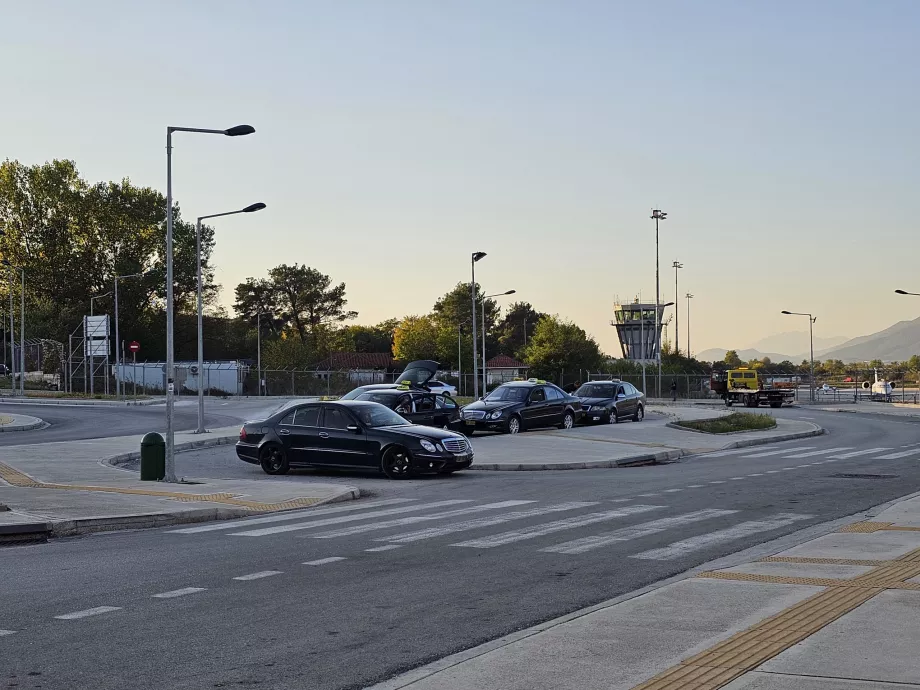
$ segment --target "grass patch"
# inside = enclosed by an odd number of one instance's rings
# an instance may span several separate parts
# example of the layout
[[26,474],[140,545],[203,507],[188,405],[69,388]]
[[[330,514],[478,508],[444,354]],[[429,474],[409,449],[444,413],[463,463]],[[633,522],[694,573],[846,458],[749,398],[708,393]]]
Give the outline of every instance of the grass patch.
[[772,429],[776,427],[776,421],[772,416],[765,414],[746,413],[739,412],[713,419],[682,421],[676,422],[680,426],[704,432],[718,434],[744,431]]

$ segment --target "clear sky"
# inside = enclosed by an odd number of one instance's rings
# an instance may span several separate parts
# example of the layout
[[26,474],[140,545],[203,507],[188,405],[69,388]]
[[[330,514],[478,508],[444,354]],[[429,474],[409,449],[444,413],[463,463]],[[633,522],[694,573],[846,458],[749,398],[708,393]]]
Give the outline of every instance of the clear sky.
[[611,353],[620,354],[610,320],[614,297],[654,296],[655,249],[651,207],[669,211],[661,230],[662,298],[674,299],[673,259],[682,261],[680,293],[693,291],[692,348],[745,346],[769,333],[806,328],[779,313],[782,309],[817,313],[816,335],[861,335],[920,314],[920,298],[897,298],[895,286],[920,292],[920,235],[913,205],[920,187],[920,1],[897,0],[631,2],[562,0],[168,1],[111,0],[0,0],[4,39],[0,44],[0,156],[32,164],[55,158],[73,158],[89,181],[123,178],[165,190],[165,126],[221,127],[249,122],[258,133],[241,139],[177,134],[174,161],[174,193],[187,218],[265,201],[266,212],[217,220],[216,272],[229,305],[235,284],[283,262],[303,262],[346,282],[349,302],[363,324],[429,310],[435,299],[468,276],[470,251],[487,251],[476,276],[489,293],[514,288],[519,298],[579,323]]

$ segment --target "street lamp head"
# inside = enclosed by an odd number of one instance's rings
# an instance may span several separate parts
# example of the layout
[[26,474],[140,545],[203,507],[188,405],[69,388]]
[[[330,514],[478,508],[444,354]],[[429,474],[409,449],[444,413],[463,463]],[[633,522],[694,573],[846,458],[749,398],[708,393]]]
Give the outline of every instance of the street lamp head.
[[238,125],[224,130],[224,134],[228,136],[239,136],[248,135],[254,133],[255,131],[254,127],[247,125]]
[[674,302],[668,302],[664,304],[661,306],[664,308],[675,305],[674,304]]
[[661,220],[665,220],[667,216],[667,213],[662,211],[659,209],[653,209],[651,217],[653,219]]
[[261,210],[266,208],[266,204],[261,202],[256,203],[242,209],[242,212],[249,213]]
[[906,291],[900,289],[896,289],[895,292],[897,294],[902,295],[906,295],[911,294]]
[[781,314],[787,315],[791,315],[793,313],[787,310],[783,310],[782,312],[781,310]]
[[507,295],[511,295],[516,293],[516,290],[512,289],[513,290],[509,290],[502,294]]
[[473,262],[477,262],[483,258],[487,255],[485,252],[473,252],[472,254],[472,258]]

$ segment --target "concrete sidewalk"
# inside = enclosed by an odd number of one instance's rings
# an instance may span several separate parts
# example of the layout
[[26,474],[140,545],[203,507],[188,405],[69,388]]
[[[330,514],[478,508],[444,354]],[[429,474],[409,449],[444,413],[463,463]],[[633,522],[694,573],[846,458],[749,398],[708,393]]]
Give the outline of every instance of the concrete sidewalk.
[[[285,482],[282,476],[275,481],[188,479],[189,483],[169,484],[139,480],[138,472],[120,471],[108,463],[114,459],[130,457],[138,451],[142,436],[127,436],[103,439],[0,447],[0,503],[10,507],[9,511],[0,512],[0,538],[33,532],[57,535],[203,521],[309,507],[317,504],[357,498],[361,493],[356,487],[338,484]],[[204,437],[188,432],[176,433],[176,450],[235,442],[238,432],[238,426],[213,430]]]
[[684,456],[732,448],[791,440],[823,434],[823,428],[809,422],[779,419],[775,429],[727,435],[706,434],[668,427],[672,421],[718,417],[730,413],[723,408],[669,406],[649,408],[650,416],[640,423],[626,422],[579,427],[569,430],[532,431],[515,435],[478,435],[473,438],[475,459],[472,470],[518,471],[609,468],[676,460]]
[[707,565],[665,583],[565,616],[446,658],[373,687],[377,690],[488,690],[718,690],[920,690],[920,493],[881,510],[812,528]]

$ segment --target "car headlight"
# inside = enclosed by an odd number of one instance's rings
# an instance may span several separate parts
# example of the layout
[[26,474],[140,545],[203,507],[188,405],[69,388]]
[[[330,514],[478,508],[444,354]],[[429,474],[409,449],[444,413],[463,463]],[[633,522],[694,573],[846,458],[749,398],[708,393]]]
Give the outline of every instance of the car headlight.
[[488,418],[493,420],[496,419],[500,418],[502,414],[502,410],[496,410],[490,414]]
[[433,453],[437,451],[436,446],[428,440],[422,439],[420,442],[422,448],[428,452]]

